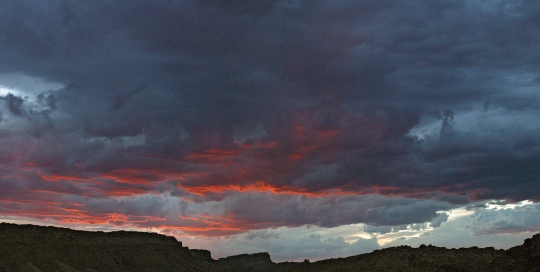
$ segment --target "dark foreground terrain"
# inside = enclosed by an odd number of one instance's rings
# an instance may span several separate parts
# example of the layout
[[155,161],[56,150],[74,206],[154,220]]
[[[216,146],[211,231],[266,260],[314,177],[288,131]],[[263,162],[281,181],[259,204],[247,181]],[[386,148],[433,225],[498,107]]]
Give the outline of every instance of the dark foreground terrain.
[[84,271],[88,272],[99,271],[540,271],[540,233],[525,241],[524,244],[505,251],[492,248],[472,248],[450,249],[431,246],[423,246],[416,248],[405,246],[389,248],[347,258],[331,259],[310,263],[273,263],[268,253],[246,254],[213,260],[208,250],[191,250],[179,243],[175,238],[153,233],[131,232],[87,232],[62,228],[0,223],[0,271]]

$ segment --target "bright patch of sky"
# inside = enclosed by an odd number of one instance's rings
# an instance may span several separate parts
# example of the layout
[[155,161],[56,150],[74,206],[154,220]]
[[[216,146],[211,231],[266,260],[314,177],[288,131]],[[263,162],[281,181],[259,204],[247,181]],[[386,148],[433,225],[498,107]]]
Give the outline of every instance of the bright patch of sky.
[[45,92],[51,90],[56,90],[60,89],[64,87],[62,84],[45,80],[41,78],[20,74],[15,74],[12,73],[8,74],[0,74],[0,95],[4,96],[10,93],[17,96],[26,97],[31,101],[35,100],[40,93]]

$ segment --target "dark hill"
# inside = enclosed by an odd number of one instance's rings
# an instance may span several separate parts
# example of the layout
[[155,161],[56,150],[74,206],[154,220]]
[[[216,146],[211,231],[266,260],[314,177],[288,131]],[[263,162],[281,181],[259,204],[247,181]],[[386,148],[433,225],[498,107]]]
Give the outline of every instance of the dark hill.
[[540,234],[535,235],[530,239],[526,239],[524,244],[505,251],[492,248],[473,248],[450,249],[431,246],[423,246],[416,248],[405,246],[377,250],[371,253],[344,258],[324,260],[312,263],[273,263],[268,253],[244,254],[215,260],[211,258],[210,252],[205,250],[191,250],[179,243],[175,238],[153,233],[119,231],[115,232],[93,232],[79,231],[62,228],[0,223],[0,271],[83,271],[87,272],[98,271],[540,271]]

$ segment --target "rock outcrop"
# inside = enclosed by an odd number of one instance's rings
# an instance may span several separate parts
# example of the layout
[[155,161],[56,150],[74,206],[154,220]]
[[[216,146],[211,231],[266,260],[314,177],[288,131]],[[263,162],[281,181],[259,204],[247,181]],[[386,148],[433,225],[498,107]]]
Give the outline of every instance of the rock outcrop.
[[540,272],[540,233],[525,241],[524,244],[505,251],[492,248],[470,248],[450,249],[423,245],[418,248],[402,246],[378,250],[371,253],[343,258],[323,260],[311,263],[307,261],[300,263],[291,262],[273,263],[268,253],[243,254],[214,260],[208,250],[189,249],[172,237],[153,233],[119,231],[115,232],[93,232],[79,231],[62,228],[0,223],[0,271],[83,271],[87,272],[118,271],[536,271]]
[[486,267],[485,271],[525,271],[536,272],[540,271],[540,234],[536,234],[531,238],[525,240],[523,245],[514,247],[507,250],[505,255],[495,259]]
[[285,271],[412,271],[431,271],[435,272],[440,271],[482,271],[486,265],[497,257],[505,255],[505,251],[492,248],[472,248],[450,249],[432,246],[422,246],[418,248],[414,248],[407,246],[401,246],[374,251],[371,253],[344,258],[332,259],[320,261],[288,269]]
[[215,261],[214,260],[211,256],[211,252],[207,250],[199,249],[192,249],[190,250],[189,251],[190,255],[204,261],[211,262]]
[[223,271],[271,271],[275,268],[276,264],[272,262],[268,253],[264,252],[265,253],[245,254],[231,256],[224,258],[220,258],[217,262],[218,266],[222,267]]
[[2,223],[0,227],[0,271],[210,271],[213,267],[205,262],[199,261],[189,253],[189,249],[185,247],[173,237],[152,233],[119,231],[115,232],[93,232],[79,231],[63,228],[8,224]]

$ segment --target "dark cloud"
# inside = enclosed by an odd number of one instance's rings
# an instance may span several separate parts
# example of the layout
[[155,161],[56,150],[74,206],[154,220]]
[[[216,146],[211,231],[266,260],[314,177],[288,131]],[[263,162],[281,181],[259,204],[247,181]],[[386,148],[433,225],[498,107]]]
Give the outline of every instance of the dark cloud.
[[[383,228],[431,222],[434,227],[447,220],[437,212],[474,201],[504,199],[510,202],[540,199],[538,162],[540,158],[538,90],[540,6],[533,1],[315,1],[229,1],[195,0],[149,2],[56,0],[45,3],[8,0],[0,4],[0,73],[20,73],[65,86],[34,94],[0,82],[11,93],[3,92],[0,165],[29,178],[24,188],[95,197],[106,204],[110,197],[151,194],[168,194],[201,205],[214,201],[239,221],[260,223],[255,228],[312,224],[329,227],[362,222]],[[382,195],[394,200],[374,200],[377,206],[368,206],[358,196]],[[15,191],[9,175],[3,176],[0,184]],[[139,200],[127,203],[124,212],[137,217],[143,214],[127,210]],[[15,192],[25,197],[23,188]]]
[[213,6],[217,7],[225,12],[235,14],[235,13],[256,15],[262,15],[267,13],[271,11],[278,0],[264,0],[255,2],[246,0],[199,0],[195,1],[204,5]]
[[43,104],[47,106],[49,109],[53,111],[57,109],[57,99],[52,93],[52,91],[47,91],[49,92],[44,92],[40,93],[37,97],[38,102]]
[[398,232],[401,230],[407,230],[407,225],[395,226],[377,226],[365,225],[363,230],[368,233],[373,234],[373,233],[384,234],[389,233]]
[[[270,194],[260,194],[248,193],[225,199],[222,204],[225,211],[235,214],[235,219],[250,222],[270,223],[269,227],[276,223],[269,222],[284,222],[289,226],[314,225],[329,227],[357,223],[366,223],[376,226],[388,226],[428,222],[439,217],[438,211],[450,209],[454,206],[447,203],[428,200],[417,201],[400,198],[387,198],[375,196],[356,197],[352,196],[346,197],[326,197],[314,198],[283,196],[274,196]],[[264,213],[258,212],[264,208]]]
[[437,228],[441,226],[441,224],[447,221],[449,217],[448,213],[440,212],[442,213],[437,213],[437,216],[433,218],[428,222],[416,223],[405,225],[400,225],[392,224],[392,226],[380,226],[364,225],[364,231],[371,234],[379,234],[396,233],[400,231],[408,230],[413,231],[425,230],[429,228]]
[[5,101],[5,103],[9,110],[14,116],[21,117],[26,117],[27,114],[24,108],[23,109],[24,100],[22,97],[13,95],[12,93],[9,93],[4,97],[1,98]]
[[144,89],[140,87],[122,94],[119,94],[114,100],[113,106],[112,107],[112,111],[117,111],[124,107],[124,104],[134,96],[138,93],[142,92],[143,90]]

